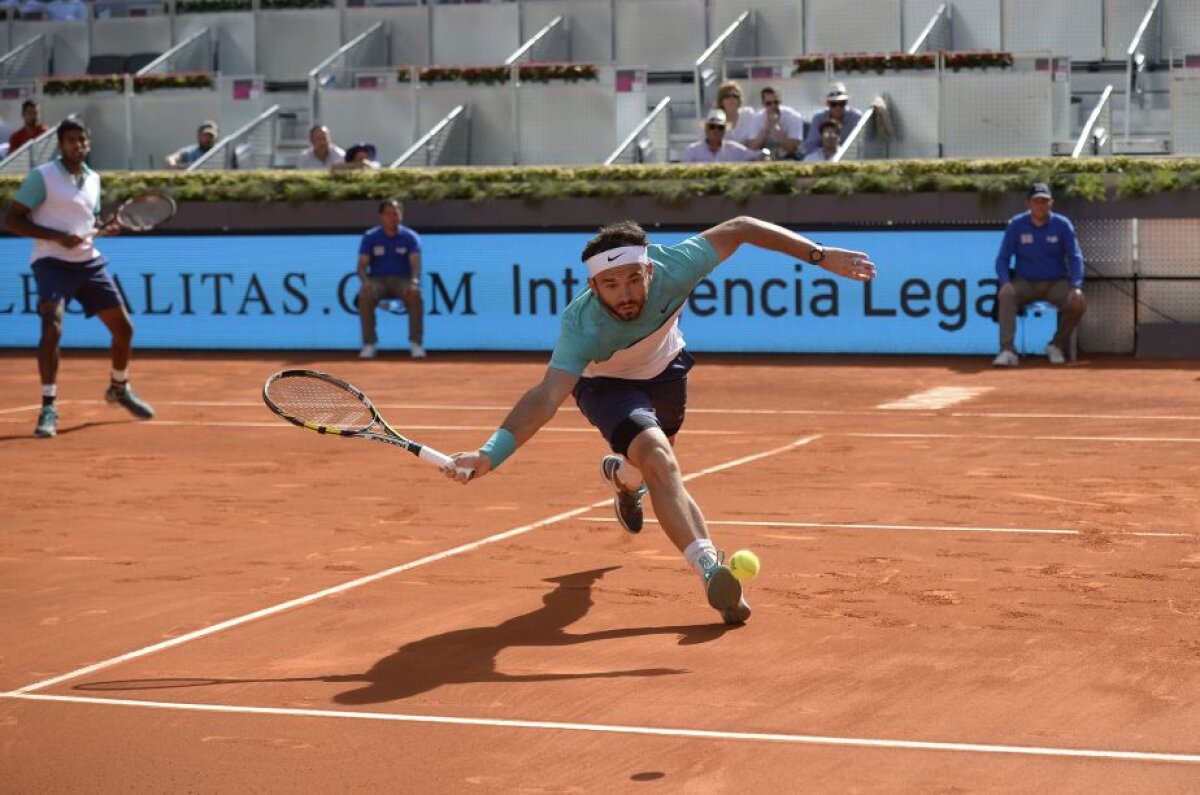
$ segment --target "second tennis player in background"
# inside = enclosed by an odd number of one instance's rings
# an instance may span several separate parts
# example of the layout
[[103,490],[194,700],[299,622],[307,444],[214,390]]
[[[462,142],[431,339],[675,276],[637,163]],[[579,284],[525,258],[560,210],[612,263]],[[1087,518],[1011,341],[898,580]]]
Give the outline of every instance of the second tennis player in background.
[[548,422],[568,395],[573,394],[582,413],[601,431],[614,453],[601,460],[601,474],[615,489],[614,503],[619,521],[630,534],[640,532],[643,521],[642,497],[648,492],[662,529],[702,580],[709,604],[730,624],[746,622],[751,612],[738,581],[711,540],[701,510],[685,487],[672,445],[684,421],[688,373],[693,363],[679,328],[680,313],[695,285],[744,243],[784,253],[851,279],[868,282],[877,271],[865,253],[822,246],[779,226],[748,216],[727,221],[675,246],[651,245],[641,226],[629,220],[604,227],[585,247],[581,256],[589,270],[588,286],[566,308],[550,363],[542,381],[524,394],[498,429],[478,451],[453,454],[453,463],[471,477],[445,467],[444,474],[465,483],[490,473]]

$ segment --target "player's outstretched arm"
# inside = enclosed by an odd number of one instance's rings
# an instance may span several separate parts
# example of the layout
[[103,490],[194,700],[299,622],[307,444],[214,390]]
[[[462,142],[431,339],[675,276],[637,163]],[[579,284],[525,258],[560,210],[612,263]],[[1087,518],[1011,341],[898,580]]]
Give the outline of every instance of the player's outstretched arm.
[[741,216],[722,223],[700,233],[713,247],[722,262],[732,255],[741,244],[748,244],[793,256],[803,261],[817,264],[835,274],[859,281],[868,281],[876,275],[876,268],[865,252],[823,246],[778,225],[752,217]]
[[552,367],[547,370],[542,382],[527,391],[516,404],[492,438],[480,450],[451,454],[454,467],[472,474],[459,476],[457,469],[445,468],[441,471],[448,477],[465,483],[483,476],[498,466],[504,459],[527,441],[552,418],[561,404],[571,392],[578,380],[576,375]]

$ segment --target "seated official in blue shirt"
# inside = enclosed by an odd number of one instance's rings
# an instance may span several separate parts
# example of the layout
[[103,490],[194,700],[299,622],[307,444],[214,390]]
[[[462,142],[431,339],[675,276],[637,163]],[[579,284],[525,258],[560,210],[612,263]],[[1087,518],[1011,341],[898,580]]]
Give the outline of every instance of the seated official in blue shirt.
[[[1054,201],[1047,183],[1035,183],[1028,192],[1028,211],[1015,216],[1009,221],[995,265],[998,281],[997,310],[1000,332],[1000,351],[992,363],[997,366],[1018,366],[1019,360],[1014,343],[1017,309],[1031,302],[1046,301],[1059,307],[1057,332],[1046,348],[1046,354],[1051,364],[1064,364],[1071,336],[1086,310],[1086,300],[1083,294],[1084,264],[1082,253],[1071,220],[1050,210]],[[1015,256],[1015,269],[1009,270]]]
[[380,224],[366,231],[361,240],[357,268],[361,284],[358,300],[363,345],[359,358],[375,358],[378,343],[375,318],[376,308],[381,299],[398,299],[404,302],[407,311],[411,355],[414,359],[426,357],[423,345],[423,299],[420,291],[421,249],[420,239],[416,232],[402,225],[403,204],[398,200],[390,199],[379,203]]

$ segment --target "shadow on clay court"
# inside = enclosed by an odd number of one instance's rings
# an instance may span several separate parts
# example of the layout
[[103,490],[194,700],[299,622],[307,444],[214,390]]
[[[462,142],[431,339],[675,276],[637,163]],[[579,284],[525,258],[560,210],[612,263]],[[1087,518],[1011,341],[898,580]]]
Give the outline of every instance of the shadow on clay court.
[[482,682],[527,682],[677,675],[688,673],[687,669],[645,668],[575,673],[548,672],[516,675],[497,672],[495,661],[500,652],[511,647],[562,647],[607,640],[652,635],[678,635],[678,645],[692,645],[711,641],[738,627],[717,623],[611,629],[572,635],[564,629],[584,617],[593,604],[592,588],[606,573],[620,567],[607,567],[546,579],[558,586],[543,597],[543,606],[493,626],[453,630],[408,643],[380,660],[365,673],[327,676],[261,679],[224,679],[182,678],[129,680],[81,683],[74,690],[93,691],[150,690],[268,682],[351,682],[365,685],[335,695],[334,702],[345,705],[365,705],[405,699],[446,685]]
[[[67,427],[60,427],[57,432],[57,437],[88,429],[110,425],[121,425],[135,423],[140,421],[131,418],[127,419],[96,421],[90,421]],[[29,440],[41,443],[53,443],[48,440],[35,437],[32,430],[26,433],[6,435],[0,435],[0,442],[19,440]]]

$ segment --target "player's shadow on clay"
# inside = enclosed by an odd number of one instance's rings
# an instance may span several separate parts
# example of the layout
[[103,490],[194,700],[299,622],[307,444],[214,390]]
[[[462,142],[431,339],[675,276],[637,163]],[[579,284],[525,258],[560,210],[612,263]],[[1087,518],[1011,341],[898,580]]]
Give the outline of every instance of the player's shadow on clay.
[[[75,425],[58,428],[57,435],[61,436],[84,430],[108,425],[131,424],[138,422],[135,418],[95,421],[88,421]],[[31,431],[26,433],[7,435],[0,435],[0,442],[19,440],[26,440],[35,441],[42,444],[53,443],[49,439],[38,439]]]
[[613,639],[658,635],[677,635],[680,646],[711,642],[737,627],[717,623],[623,628],[576,634],[565,632],[566,628],[584,617],[592,605],[592,588],[606,573],[620,567],[607,567],[546,579],[558,586],[543,597],[542,607],[495,625],[454,630],[414,641],[376,662],[369,670],[362,674],[266,679],[210,679],[184,678],[83,683],[75,686],[75,690],[100,691],[162,689],[262,682],[296,682],[311,681],[360,683],[364,685],[335,695],[334,702],[345,705],[366,705],[410,698],[445,685],[485,682],[530,682],[676,675],[688,673],[687,669],[663,668],[640,668],[592,672],[507,674],[496,670],[496,660],[501,651],[514,647],[563,647]]

